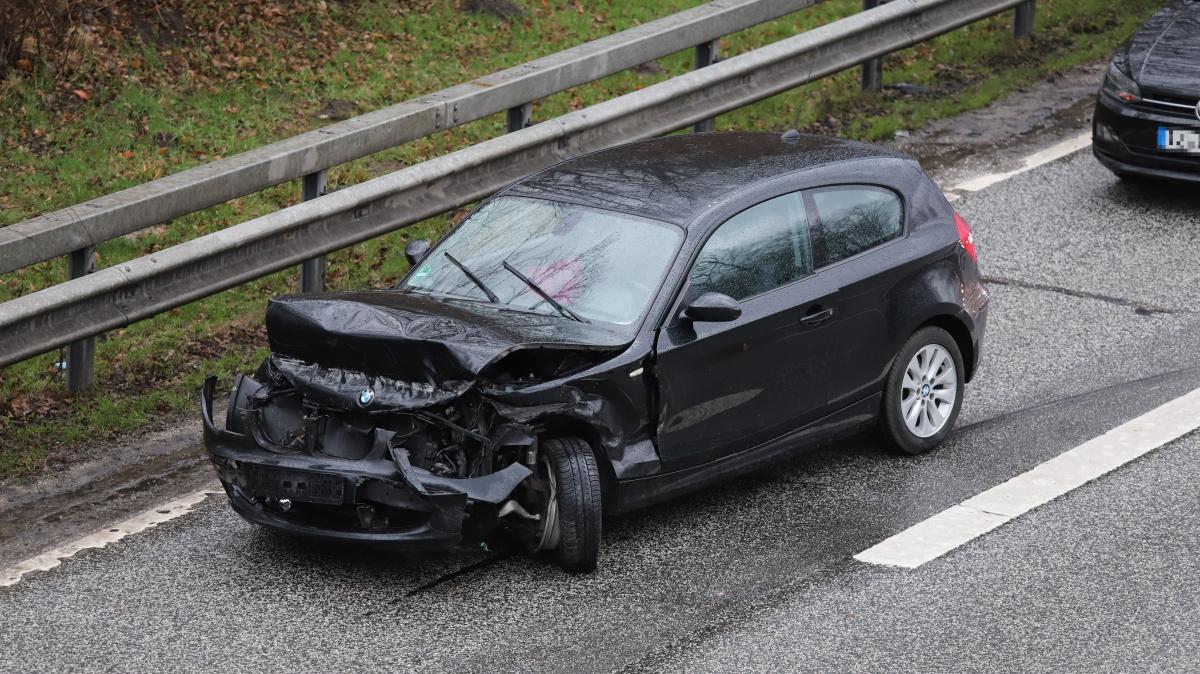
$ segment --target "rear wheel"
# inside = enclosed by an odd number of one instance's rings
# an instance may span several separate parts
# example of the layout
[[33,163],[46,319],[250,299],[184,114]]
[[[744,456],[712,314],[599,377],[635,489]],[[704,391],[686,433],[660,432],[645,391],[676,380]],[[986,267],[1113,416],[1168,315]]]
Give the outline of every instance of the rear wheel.
[[599,470],[590,444],[578,438],[554,438],[543,443],[540,468],[549,485],[549,496],[538,548],[544,550],[555,549],[560,566],[568,571],[585,572],[594,570],[598,563],[602,525],[601,482]]
[[886,440],[896,449],[909,454],[920,454],[938,446],[951,430],[960,411],[964,384],[964,367],[961,352],[952,336],[941,328],[930,326],[917,331],[900,351],[889,373],[884,391],[881,429]]

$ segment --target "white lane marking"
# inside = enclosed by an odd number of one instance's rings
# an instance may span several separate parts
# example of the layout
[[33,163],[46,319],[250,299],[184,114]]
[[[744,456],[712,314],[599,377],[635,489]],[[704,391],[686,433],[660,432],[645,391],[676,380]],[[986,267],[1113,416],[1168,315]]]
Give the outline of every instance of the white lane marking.
[[0,571],[0,587],[15,585],[24,575],[34,571],[45,571],[53,568],[82,550],[103,547],[156,525],[176,518],[190,511],[210,494],[218,493],[219,488],[208,487],[157,506],[117,524],[109,526],[69,543],[20,562]]
[[1045,462],[1028,471],[925,520],[854,556],[859,561],[879,565],[916,568],[1009,521],[1200,427],[1200,389],[1196,389]]
[[959,192],[975,192],[1071,154],[1090,145],[1092,132],[1088,131],[1069,138],[1028,156],[1022,160],[1022,166],[1012,171],[986,174],[968,179],[946,190],[948,199],[952,201],[960,197]]

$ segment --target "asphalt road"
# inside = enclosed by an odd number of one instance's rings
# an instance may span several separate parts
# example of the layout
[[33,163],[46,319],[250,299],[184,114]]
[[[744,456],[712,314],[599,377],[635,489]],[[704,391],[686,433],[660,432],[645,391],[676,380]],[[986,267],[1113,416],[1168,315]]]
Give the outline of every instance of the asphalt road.
[[1190,434],[913,571],[872,566],[854,561],[851,555],[1200,385],[1200,226],[1193,189],[1120,184],[1084,151],[963,198],[955,204],[973,226],[994,297],[982,372],[969,389],[957,432],[937,451],[918,458],[892,456],[867,437],[824,449],[753,476],[606,524],[605,550],[597,573],[571,577],[544,560],[470,553],[402,560],[384,553],[290,542],[245,524],[213,497],[185,516],[100,550],[90,550],[0,592],[0,670],[192,670],[657,671],[661,670],[1196,671],[1200,658],[1200,433]]

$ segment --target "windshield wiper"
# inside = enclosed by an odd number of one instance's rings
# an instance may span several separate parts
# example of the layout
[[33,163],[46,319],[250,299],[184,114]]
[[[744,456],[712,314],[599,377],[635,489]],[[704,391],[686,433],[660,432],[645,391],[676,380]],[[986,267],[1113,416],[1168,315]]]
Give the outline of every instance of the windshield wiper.
[[493,303],[499,303],[499,297],[474,273],[464,264],[458,260],[448,252],[444,252],[445,257],[463,272],[489,299]]
[[563,315],[579,322],[587,322],[572,311],[557,301],[548,293],[532,280],[526,276],[507,261],[503,261],[503,267],[519,278]]

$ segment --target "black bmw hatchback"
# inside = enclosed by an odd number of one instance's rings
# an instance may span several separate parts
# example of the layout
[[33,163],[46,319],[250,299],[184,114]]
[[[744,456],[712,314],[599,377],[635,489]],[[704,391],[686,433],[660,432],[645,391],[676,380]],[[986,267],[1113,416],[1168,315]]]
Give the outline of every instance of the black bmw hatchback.
[[897,449],[913,454],[932,449],[949,434],[979,360],[988,302],[970,230],[915,161],[874,145],[789,134],[692,134],[639,142],[572,159],[527,177],[487,200],[437,244],[413,241],[406,250],[413,268],[394,289],[285,296],[270,300],[265,318],[272,353],[254,376],[237,377],[221,430],[212,422],[215,379],[207,380],[201,404],[208,450],[234,509],[252,522],[295,534],[419,550],[485,543],[554,552],[563,568],[586,571],[597,566],[603,514],[627,512],[729,478],[821,441],[873,426]]
[[1176,0],[1157,13],[1113,56],[1098,97],[1093,121],[1093,151],[1098,160],[1120,177],[1138,176],[1200,181],[1200,0]]

